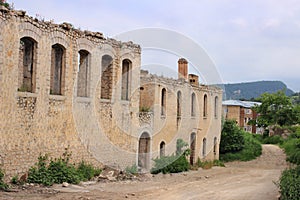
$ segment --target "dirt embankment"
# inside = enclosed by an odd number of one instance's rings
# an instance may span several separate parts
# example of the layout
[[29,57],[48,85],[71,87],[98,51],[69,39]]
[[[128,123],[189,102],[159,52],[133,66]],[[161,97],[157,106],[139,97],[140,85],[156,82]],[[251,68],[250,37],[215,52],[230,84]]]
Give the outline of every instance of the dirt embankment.
[[154,176],[149,175],[149,178],[145,181],[130,181],[103,183],[81,186],[71,186],[64,188],[59,185],[53,186],[50,190],[40,189],[36,189],[24,191],[6,193],[4,192],[0,193],[0,199],[16,199],[35,200],[44,199],[55,200],[59,199],[64,200],[85,200],[108,199],[170,199],[187,200],[191,199],[216,200],[276,200],[278,195],[278,189],[274,183],[277,182],[283,169],[287,167],[285,160],[285,155],[279,147],[272,145],[263,145],[263,155],[255,160],[247,162],[235,162],[227,163],[225,168],[219,167],[215,167],[209,170],[204,170],[192,171],[185,173],[166,175],[161,174]]

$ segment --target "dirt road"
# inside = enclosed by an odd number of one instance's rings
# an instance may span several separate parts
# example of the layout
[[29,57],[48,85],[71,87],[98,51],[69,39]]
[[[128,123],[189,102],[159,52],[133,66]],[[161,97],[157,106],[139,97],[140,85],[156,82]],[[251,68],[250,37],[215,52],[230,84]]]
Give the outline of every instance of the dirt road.
[[[108,199],[167,199],[190,200],[194,199],[201,200],[277,200],[278,189],[274,183],[279,179],[282,170],[286,168],[285,156],[283,152],[279,147],[272,145],[263,145],[263,155],[255,160],[247,162],[235,162],[227,163],[225,168],[219,167],[215,167],[209,170],[205,170],[191,171],[187,173],[174,174],[170,175],[164,175],[160,174],[153,177],[149,175],[149,180],[145,181],[127,181],[121,182],[99,183],[87,186],[70,186],[63,189],[60,184],[55,186],[49,191],[43,191],[43,190],[31,192],[23,191],[12,193],[0,193],[0,199],[21,199],[30,200],[47,199],[52,200],[56,199],[67,200],[85,200]],[[54,189],[54,193],[51,193],[52,189]]]

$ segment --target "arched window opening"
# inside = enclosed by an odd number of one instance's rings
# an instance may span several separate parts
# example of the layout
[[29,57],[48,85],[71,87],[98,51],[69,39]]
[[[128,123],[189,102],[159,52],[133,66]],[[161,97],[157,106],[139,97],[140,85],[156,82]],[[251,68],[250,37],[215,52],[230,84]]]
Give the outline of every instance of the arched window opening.
[[218,116],[218,96],[215,97],[214,108],[214,117],[217,118]]
[[131,66],[132,64],[130,60],[126,59],[122,61],[122,78],[121,95],[121,99],[124,100],[129,100],[129,96],[130,80],[130,74]]
[[215,156],[217,153],[217,137],[215,137],[214,140],[214,146],[213,151]]
[[165,143],[163,140],[160,144],[160,157],[164,157],[165,155]]
[[90,54],[88,51],[84,50],[80,50],[79,53],[79,70],[78,74],[77,91],[77,96],[82,97],[88,97],[88,89],[89,73],[89,60]]
[[195,115],[196,104],[196,100],[195,93],[192,93],[191,100],[191,116],[194,117]]
[[101,99],[111,99],[112,95],[113,76],[113,59],[112,57],[108,55],[104,55],[103,57],[102,55],[101,68]]
[[37,50],[37,43],[36,41],[29,37],[24,37],[20,39],[19,56],[20,57],[19,62],[19,66],[18,91],[25,92],[35,92],[36,82],[36,70]]
[[181,93],[179,90],[177,93],[177,118],[180,118],[181,116],[181,108],[182,100]]
[[204,138],[203,141],[203,148],[202,153],[203,157],[206,157],[206,138]]
[[62,45],[58,44],[56,44],[52,46],[51,57],[51,68],[50,87],[50,94],[57,95],[62,95],[63,93],[64,82],[65,62],[65,49]]
[[208,113],[207,112],[207,96],[205,93],[204,97],[203,108],[203,117],[207,117]]
[[161,115],[164,116],[166,115],[166,90],[167,89],[163,88],[161,94]]

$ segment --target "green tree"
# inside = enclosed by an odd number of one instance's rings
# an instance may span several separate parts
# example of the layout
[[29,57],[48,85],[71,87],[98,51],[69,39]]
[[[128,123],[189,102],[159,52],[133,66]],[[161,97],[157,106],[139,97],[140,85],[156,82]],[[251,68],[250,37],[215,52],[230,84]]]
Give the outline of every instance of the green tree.
[[222,154],[230,152],[236,152],[242,150],[244,146],[245,140],[244,142],[243,132],[237,125],[235,121],[233,120],[226,120],[223,127],[221,135],[220,148],[220,153]]
[[256,123],[261,127],[266,127],[272,125],[281,125],[279,126],[288,125],[293,125],[299,123],[300,110],[299,106],[294,106],[291,100],[288,96],[287,97],[283,91],[279,91],[276,93],[272,94],[266,93],[262,94],[259,100],[262,104],[254,108],[257,113],[259,113]]

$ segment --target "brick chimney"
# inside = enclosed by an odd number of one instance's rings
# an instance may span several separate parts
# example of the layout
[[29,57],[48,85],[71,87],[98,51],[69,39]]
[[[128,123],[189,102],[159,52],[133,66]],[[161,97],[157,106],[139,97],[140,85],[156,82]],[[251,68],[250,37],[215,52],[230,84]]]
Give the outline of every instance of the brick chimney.
[[188,76],[189,78],[189,82],[191,85],[198,86],[199,84],[199,77],[197,75],[193,74],[189,74]]
[[186,59],[182,58],[181,57],[178,61],[178,79],[182,79],[182,78],[186,80],[188,80],[188,61]]

